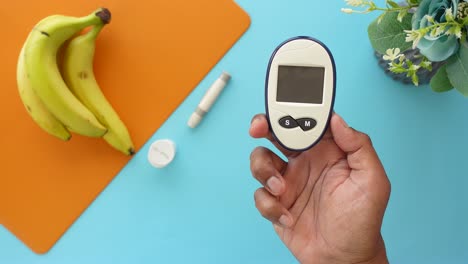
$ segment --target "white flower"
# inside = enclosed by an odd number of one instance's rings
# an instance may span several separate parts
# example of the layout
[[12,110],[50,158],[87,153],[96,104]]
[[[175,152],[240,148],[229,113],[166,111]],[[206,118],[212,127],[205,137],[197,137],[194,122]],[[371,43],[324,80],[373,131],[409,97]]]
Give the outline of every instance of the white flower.
[[443,34],[445,30],[445,26],[438,26],[436,29],[435,35],[438,36],[442,34],[442,32]]
[[431,30],[430,35],[432,37],[438,37],[442,34],[444,34],[445,30],[445,26],[443,25],[438,25],[437,27]]
[[462,34],[461,28],[460,26],[456,26],[454,30],[454,35],[459,39],[461,38]]
[[383,56],[383,59],[387,61],[393,61],[401,57],[404,54],[400,54],[400,49],[398,48],[394,48],[396,49],[387,49],[386,53],[387,54]]
[[347,5],[353,6],[356,7],[360,6],[364,4],[363,1],[364,0],[346,0]]
[[461,38],[462,34],[461,27],[459,26],[454,26],[450,28],[448,28],[450,29],[446,31],[445,34],[451,36],[449,35],[454,35],[459,39]]
[[435,21],[433,17],[429,15],[425,15],[426,18],[430,23],[435,24]]
[[413,42],[413,47],[411,48],[415,49],[418,44],[423,36],[425,34],[423,34],[418,30],[405,30],[403,31],[407,34],[406,37],[405,41],[408,42]]
[[458,39],[460,39],[462,36],[461,28],[459,27],[457,27],[457,30],[455,34]]
[[453,22],[454,20],[453,12],[452,8],[449,8],[445,10],[445,16],[447,21],[449,22]]
[[353,10],[349,8],[341,8],[341,11],[347,14],[352,14],[353,12]]

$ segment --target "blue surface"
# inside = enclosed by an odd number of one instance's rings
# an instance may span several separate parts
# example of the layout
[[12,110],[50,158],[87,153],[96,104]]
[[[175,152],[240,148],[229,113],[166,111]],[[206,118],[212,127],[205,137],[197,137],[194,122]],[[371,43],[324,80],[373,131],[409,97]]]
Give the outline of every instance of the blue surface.
[[[328,45],[335,57],[338,75],[336,110],[354,127],[369,133],[385,166],[392,184],[392,195],[382,229],[391,263],[468,263],[468,227],[468,172],[468,100],[455,91],[444,94],[434,94],[427,86],[415,87],[402,85],[388,78],[377,65],[367,38],[366,28],[375,15],[345,15],[339,11],[345,1],[285,0],[256,1],[236,0],[252,17],[252,27],[219,63],[154,136],[152,140],[168,137],[177,143],[178,154],[174,163],[164,170],[153,170],[146,161],[146,145],[47,255],[40,256],[33,253],[5,229],[0,228],[0,263],[282,263],[297,263],[277,238],[270,225],[257,213],[253,201],[253,191],[260,186],[252,179],[249,169],[249,153],[258,144],[270,146],[265,140],[252,140],[247,133],[251,117],[264,110],[263,95],[265,72],[269,57],[276,46],[287,38],[298,35],[308,35],[318,38]],[[208,87],[225,69],[234,77],[212,110],[195,131],[186,126],[187,119]]]

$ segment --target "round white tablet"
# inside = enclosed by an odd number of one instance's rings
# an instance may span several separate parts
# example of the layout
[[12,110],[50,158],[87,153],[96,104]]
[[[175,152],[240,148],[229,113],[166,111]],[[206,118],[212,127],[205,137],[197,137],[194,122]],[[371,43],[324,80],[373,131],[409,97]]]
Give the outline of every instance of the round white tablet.
[[154,142],[150,147],[148,153],[148,160],[153,167],[158,168],[163,168],[170,164],[173,160],[175,156],[176,150],[175,143],[170,140],[165,139],[163,140],[159,140]]

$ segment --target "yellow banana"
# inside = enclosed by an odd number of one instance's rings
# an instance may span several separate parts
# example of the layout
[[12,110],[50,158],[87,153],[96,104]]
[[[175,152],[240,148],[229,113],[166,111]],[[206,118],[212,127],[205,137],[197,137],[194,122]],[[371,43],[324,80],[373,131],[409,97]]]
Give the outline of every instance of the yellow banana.
[[25,69],[24,58],[24,46],[21,50],[18,60],[17,67],[17,84],[20,96],[21,99],[27,111],[32,118],[43,130],[52,135],[62,140],[67,141],[71,138],[71,134],[59,120],[55,118],[55,116],[51,114],[34,92],[28,77]]
[[70,89],[74,94],[97,118],[109,131],[103,136],[104,140],[116,149],[127,155],[134,155],[134,146],[127,128],[105,96],[99,86],[96,80],[93,69],[93,63],[95,51],[95,41],[105,24],[95,26],[88,32],[71,40],[69,45],[65,48],[62,72],[65,81]]
[[108,23],[110,19],[110,12],[106,9],[101,8],[86,16],[80,17],[75,17],[60,15],[49,16],[40,21],[31,32],[24,46],[24,51],[25,69],[32,88],[35,93],[45,106],[68,130],[85,136],[96,137],[101,137],[108,131],[96,118],[71,92],[66,85],[60,73],[57,63],[57,52],[64,42],[83,29],[89,26]]

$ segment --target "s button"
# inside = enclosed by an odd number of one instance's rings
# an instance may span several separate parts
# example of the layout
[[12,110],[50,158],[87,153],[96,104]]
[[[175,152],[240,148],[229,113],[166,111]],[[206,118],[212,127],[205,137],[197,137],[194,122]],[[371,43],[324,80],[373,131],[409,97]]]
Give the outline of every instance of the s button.
[[284,117],[279,120],[279,124],[284,128],[289,129],[295,128],[299,126],[298,122],[293,118],[290,116],[286,116],[288,117]]

